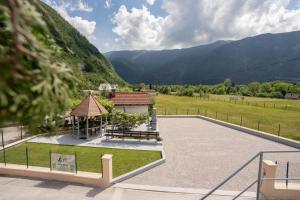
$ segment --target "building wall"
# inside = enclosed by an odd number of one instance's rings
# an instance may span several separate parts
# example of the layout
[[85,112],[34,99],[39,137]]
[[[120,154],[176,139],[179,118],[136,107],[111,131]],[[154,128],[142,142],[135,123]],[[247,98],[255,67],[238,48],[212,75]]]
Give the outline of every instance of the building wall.
[[126,105],[128,106],[115,106],[116,109],[122,111],[133,114],[148,114],[148,105],[134,105],[130,106]]

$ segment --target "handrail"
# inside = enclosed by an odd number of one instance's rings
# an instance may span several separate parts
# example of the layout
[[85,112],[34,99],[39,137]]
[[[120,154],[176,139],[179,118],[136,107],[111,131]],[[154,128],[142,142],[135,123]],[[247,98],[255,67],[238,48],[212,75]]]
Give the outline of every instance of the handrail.
[[233,200],[237,199],[239,196],[240,196],[255,184],[257,183],[257,180],[254,181],[248,186],[234,197]]
[[261,179],[261,166],[262,162],[263,154],[276,153],[300,153],[300,150],[289,150],[285,151],[261,151],[254,156],[246,162],[237,170],[229,176],[219,184],[208,192],[207,194],[203,196],[200,200],[204,200],[205,199],[217,190],[232,178],[247,166],[254,160],[259,156],[260,157],[259,168],[258,177],[256,181],[251,184],[245,189],[241,192],[239,193],[237,197],[234,197],[234,200],[235,199],[246,191],[252,186],[256,183],[258,184],[257,189],[257,194],[256,199],[259,199],[259,192],[260,184],[261,180],[268,180],[266,179]]
[[249,160],[244,164],[237,170],[232,174],[224,180],[214,188],[208,192],[205,196],[200,199],[203,200],[205,199],[218,189],[233,177],[248,165],[255,159],[259,156],[261,152],[259,153],[258,153]]

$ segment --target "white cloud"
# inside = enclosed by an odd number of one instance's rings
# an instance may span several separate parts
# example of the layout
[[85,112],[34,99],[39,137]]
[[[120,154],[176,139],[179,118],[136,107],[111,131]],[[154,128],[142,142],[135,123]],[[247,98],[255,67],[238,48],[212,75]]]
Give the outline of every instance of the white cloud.
[[110,8],[112,4],[112,0],[105,0],[105,3],[104,7],[106,8]]
[[95,21],[91,21],[81,18],[83,17],[77,16],[70,16],[69,12],[67,11],[72,9],[72,5],[70,4],[65,3],[57,4],[55,2],[51,2],[51,4],[50,5],[66,20],[78,30],[79,32],[88,37],[92,35],[94,32],[96,27],[96,23]]
[[134,8],[129,11],[123,4],[114,16],[113,22],[116,26],[112,29],[118,36],[120,41],[126,48],[135,49],[151,49],[174,48],[188,47],[211,42],[222,39],[236,39],[268,32],[273,33],[291,31],[300,29],[300,8],[292,10],[288,9],[289,0],[242,0],[213,0],[195,0],[191,1],[173,0],[163,0],[162,8],[168,14],[164,17],[159,17],[154,15],[144,6],[140,9]]
[[149,5],[153,5],[155,2],[155,0],[147,0],[147,2]]
[[88,4],[83,2],[84,1],[80,0],[78,2],[77,10],[87,12],[92,12],[93,10],[93,8],[88,6]]
[[140,9],[132,8],[131,11],[128,11],[125,5],[122,5],[114,17],[113,22],[117,26],[113,28],[113,32],[117,34],[120,38],[123,44],[129,48],[146,48],[155,49],[160,45],[162,37],[163,31],[164,18],[160,17],[156,17],[150,13],[150,11],[144,6]]

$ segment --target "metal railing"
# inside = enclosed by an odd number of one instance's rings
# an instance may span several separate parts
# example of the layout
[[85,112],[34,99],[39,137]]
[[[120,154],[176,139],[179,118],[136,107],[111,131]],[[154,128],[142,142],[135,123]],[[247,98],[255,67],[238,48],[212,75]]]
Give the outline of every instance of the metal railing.
[[293,150],[289,151],[261,151],[251,158],[246,162],[237,170],[212,189],[200,199],[202,200],[206,199],[216,191],[222,186],[234,177],[241,171],[256,159],[259,158],[259,162],[258,169],[257,179],[255,180],[249,185],[239,193],[235,196],[234,195],[233,200],[237,199],[239,197],[249,189],[256,184],[257,184],[256,193],[256,200],[259,200],[260,196],[260,191],[261,181],[266,180],[300,180],[300,178],[272,178],[274,179],[266,178],[262,178],[262,163],[264,154],[272,154],[277,153],[275,154],[282,153],[300,153],[300,150]]

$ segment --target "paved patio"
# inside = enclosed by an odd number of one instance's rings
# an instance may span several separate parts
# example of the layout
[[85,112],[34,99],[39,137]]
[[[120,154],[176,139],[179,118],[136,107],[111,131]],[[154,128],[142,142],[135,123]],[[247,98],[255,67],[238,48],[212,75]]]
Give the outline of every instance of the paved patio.
[[89,140],[81,139],[74,138],[71,134],[67,134],[63,135],[49,137],[45,137],[43,136],[37,137],[29,141],[29,142],[38,143],[61,144],[68,145],[74,145],[92,147],[99,147],[114,148],[125,149],[146,150],[154,150],[161,151],[162,149],[162,144],[153,140],[140,140],[142,141],[136,140],[132,140],[112,139],[106,140],[106,138],[104,137],[98,137],[90,138]]
[[[200,119],[196,118],[159,118],[160,133],[163,139],[163,144],[166,155],[166,163],[125,181],[126,183],[148,185],[174,187],[197,188],[207,189],[215,186],[232,173],[258,152],[264,150],[295,150],[295,149],[281,144],[257,137]],[[248,167],[236,178],[226,184],[222,189],[229,190],[239,190],[243,189],[257,177],[257,169],[258,161],[252,164]],[[264,158],[282,161],[295,161],[299,163],[300,155],[290,154],[269,155]]]

